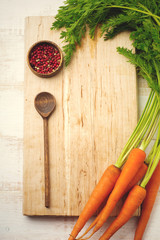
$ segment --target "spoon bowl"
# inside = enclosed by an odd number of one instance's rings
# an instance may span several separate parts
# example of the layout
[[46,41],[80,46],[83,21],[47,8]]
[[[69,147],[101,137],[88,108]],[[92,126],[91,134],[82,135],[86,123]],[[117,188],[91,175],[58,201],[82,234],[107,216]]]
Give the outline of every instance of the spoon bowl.
[[56,106],[56,102],[55,97],[51,94],[47,92],[42,92],[38,94],[35,98],[35,102],[34,102],[36,110],[37,110],[40,115],[44,118],[50,117],[49,116],[54,110]]

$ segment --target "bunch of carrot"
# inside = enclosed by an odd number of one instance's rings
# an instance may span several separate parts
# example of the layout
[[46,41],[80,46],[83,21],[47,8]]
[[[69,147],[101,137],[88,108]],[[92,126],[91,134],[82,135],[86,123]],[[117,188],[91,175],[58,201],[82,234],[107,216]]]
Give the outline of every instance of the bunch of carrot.
[[156,196],[160,185],[160,161],[159,163],[160,157],[160,144],[154,157],[154,162],[150,161],[152,162],[149,164],[148,170],[143,180],[140,185],[135,185],[131,190],[129,193],[119,214],[109,227],[100,238],[100,240],[107,240],[111,238],[115,232],[127,222],[132,216],[138,207],[142,204],[142,211],[137,228],[135,234],[134,240],[141,240],[150,216]]
[[[160,183],[160,125],[158,129],[160,113],[159,99],[152,89],[143,112],[135,129],[121,153],[115,165],[110,165],[105,171],[97,185],[93,191],[87,203],[79,217],[70,235],[68,240],[79,239],[87,240],[96,232],[101,228],[108,218],[118,202],[126,193],[129,193],[118,216],[100,238],[100,240],[105,240],[110,239],[112,235],[130,219],[138,207],[143,203],[142,213],[135,235],[135,240],[141,240],[153,206]],[[101,205],[107,198],[106,204],[98,215],[86,231],[81,236],[77,238],[78,235],[86,223]],[[157,129],[158,127],[157,139],[147,158],[145,151]],[[83,237],[93,228],[91,233],[88,237],[84,238]],[[141,181],[140,185],[137,184]]]

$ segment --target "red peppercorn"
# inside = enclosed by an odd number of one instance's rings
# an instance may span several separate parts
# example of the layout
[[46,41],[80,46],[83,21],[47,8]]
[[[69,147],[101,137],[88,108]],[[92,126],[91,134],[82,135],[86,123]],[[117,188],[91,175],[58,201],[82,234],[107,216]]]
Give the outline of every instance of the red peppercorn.
[[33,69],[39,73],[46,74],[50,73],[56,70],[59,66],[61,57],[60,58],[60,54],[57,48],[54,47],[48,43],[41,43],[37,46],[35,46],[30,54],[30,58],[29,61]]

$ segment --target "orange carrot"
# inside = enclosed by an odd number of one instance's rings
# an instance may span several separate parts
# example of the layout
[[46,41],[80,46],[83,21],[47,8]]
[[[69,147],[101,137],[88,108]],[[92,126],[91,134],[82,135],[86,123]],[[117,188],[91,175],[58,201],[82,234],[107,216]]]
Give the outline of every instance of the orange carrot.
[[130,153],[126,163],[125,162],[124,168],[123,168],[119,178],[118,179],[112,192],[111,193],[105,206],[102,214],[94,228],[92,233],[88,238],[92,236],[95,232],[99,230],[110,215],[112,211],[124,193],[129,183],[134,177],[143,163],[145,159],[146,155],[144,151],[140,149],[136,148],[130,152]]
[[104,200],[110,193],[112,190],[120,174],[121,170],[113,165],[110,165],[105,171],[100,180],[94,189],[87,203],[82,211],[72,231],[68,240],[72,240],[75,239],[78,234],[90,217],[93,215]]
[[143,178],[147,171],[148,167],[146,164],[147,163],[143,163],[139,169],[135,176],[131,181],[125,191],[124,194],[128,192],[129,192],[129,191],[134,185],[138,184],[139,181]]
[[141,240],[142,238],[146,227],[154,204],[158,191],[160,184],[160,162],[159,162],[151,178],[146,187],[146,191],[147,191],[146,197],[142,205],[142,210],[140,218],[138,224],[135,234],[134,240]]
[[[131,181],[125,191],[123,195],[130,191],[130,190],[134,185],[138,184],[138,183],[144,176],[147,171],[148,167],[144,162],[139,169],[137,173],[133,179]],[[102,214],[103,208],[101,211],[95,219],[90,225],[84,233],[84,234],[80,236],[77,240],[83,239],[81,238],[83,237],[95,226],[99,219]]]
[[[138,184],[138,183],[144,176],[148,168],[146,164],[144,163],[143,163],[140,168],[139,170],[133,179],[132,179],[124,193],[124,194],[128,192],[129,192],[129,191],[134,185]],[[95,226],[99,219],[102,214],[103,208],[101,211],[95,219],[90,225],[84,233],[84,234],[80,236],[77,240],[83,239],[81,238],[83,237]]]
[[99,240],[109,240],[117,230],[123,226],[132,216],[136,210],[141,204],[145,198],[146,194],[146,190],[140,186],[137,185],[133,187],[128,196],[119,214],[102,236],[101,236]]

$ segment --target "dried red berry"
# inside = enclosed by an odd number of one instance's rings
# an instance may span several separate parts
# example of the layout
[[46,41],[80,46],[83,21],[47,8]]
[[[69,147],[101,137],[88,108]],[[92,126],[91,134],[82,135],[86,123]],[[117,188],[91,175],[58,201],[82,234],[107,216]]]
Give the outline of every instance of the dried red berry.
[[48,74],[56,70],[59,66],[61,57],[60,58],[60,54],[57,48],[48,43],[40,43],[32,49],[32,52],[30,53],[30,57],[29,61],[33,69],[39,73],[44,74]]

